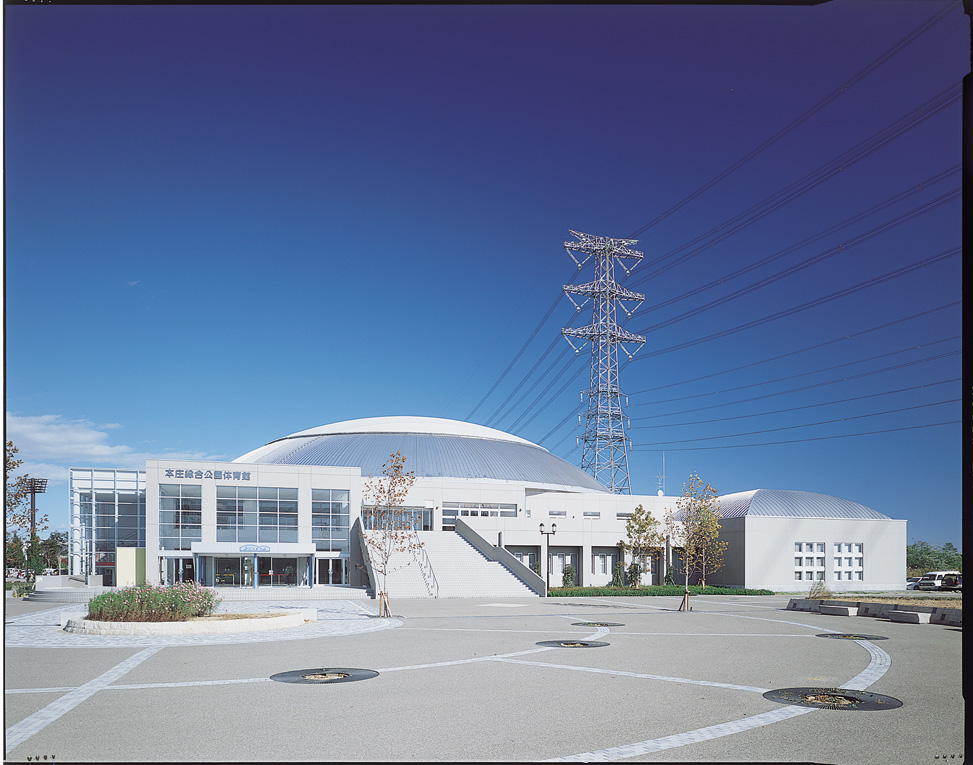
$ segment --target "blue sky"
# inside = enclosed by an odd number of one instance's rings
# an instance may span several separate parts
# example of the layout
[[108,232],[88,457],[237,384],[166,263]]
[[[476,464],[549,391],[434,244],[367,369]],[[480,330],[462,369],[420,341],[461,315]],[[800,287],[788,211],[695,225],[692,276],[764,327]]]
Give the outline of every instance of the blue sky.
[[579,391],[588,387],[587,353],[575,357],[559,328],[586,324],[560,290],[565,283],[590,281],[562,249],[570,230],[638,241],[645,258],[623,283],[647,298],[625,326],[647,342],[620,371],[632,424],[632,491],[655,494],[665,454],[666,493],[677,495],[693,470],[723,493],[763,488],[813,491],[847,498],[909,522],[908,540],[961,543],[960,342],[960,83],[969,68],[969,23],[959,2],[838,0],[815,6],[9,6],[5,9],[6,427],[30,473],[53,481],[38,505],[59,528],[67,522],[67,466],[139,467],[147,457],[233,458],[275,438],[324,423],[401,413],[470,420],[526,437],[579,465]]

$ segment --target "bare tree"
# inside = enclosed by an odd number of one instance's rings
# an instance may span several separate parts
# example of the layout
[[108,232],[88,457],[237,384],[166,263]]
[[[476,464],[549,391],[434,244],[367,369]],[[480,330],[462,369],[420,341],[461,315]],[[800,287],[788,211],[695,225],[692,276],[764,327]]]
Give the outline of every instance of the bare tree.
[[373,571],[379,580],[377,584],[380,617],[391,616],[387,586],[388,575],[411,564],[423,544],[418,538],[415,517],[403,509],[408,493],[415,481],[414,471],[405,472],[404,467],[406,458],[397,450],[383,466],[383,475],[377,478],[370,476],[363,493],[363,535],[368,551]]

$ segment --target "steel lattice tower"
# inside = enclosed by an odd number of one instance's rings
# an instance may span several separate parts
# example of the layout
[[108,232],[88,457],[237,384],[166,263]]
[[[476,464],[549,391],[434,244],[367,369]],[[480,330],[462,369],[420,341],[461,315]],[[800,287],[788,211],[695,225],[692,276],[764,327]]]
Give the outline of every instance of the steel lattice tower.
[[[619,308],[629,317],[644,299],[644,295],[627,290],[614,281],[614,271],[616,263],[627,275],[642,258],[643,254],[630,248],[638,240],[614,239],[570,231],[579,241],[564,243],[565,249],[581,270],[589,261],[594,261],[594,281],[579,285],[564,285],[563,289],[579,313],[589,301],[592,305],[592,321],[586,327],[561,329],[562,334],[578,354],[589,341],[591,346],[590,383],[587,393],[588,399],[581,468],[614,493],[627,494],[631,492],[627,452],[629,440],[625,434],[621,401],[622,393],[618,384],[618,347],[631,359],[633,353],[625,346],[640,346],[646,339],[619,327],[616,318]],[[579,304],[572,295],[586,296]],[[577,346],[572,338],[581,339]]]

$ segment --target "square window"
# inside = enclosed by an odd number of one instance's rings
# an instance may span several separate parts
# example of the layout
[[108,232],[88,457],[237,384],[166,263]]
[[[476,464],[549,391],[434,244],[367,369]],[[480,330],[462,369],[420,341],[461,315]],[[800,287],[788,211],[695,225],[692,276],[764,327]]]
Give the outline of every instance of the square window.
[[857,578],[859,581],[863,580],[863,572],[861,571],[857,571],[856,574],[857,574]]
[[854,560],[856,560],[856,567],[862,568],[863,564],[863,559],[862,557],[858,557]]
[[820,553],[824,553],[825,551],[825,543],[817,543],[816,547],[816,551]]
[[802,545],[799,541],[794,544],[795,552],[802,552]]
[[800,567],[802,564],[802,557],[798,556],[794,558],[795,564],[796,567]]
[[823,571],[819,571],[817,572],[816,573],[816,579],[820,581],[823,581],[825,577]]
[[806,580],[811,581],[813,578],[813,572],[811,571],[807,571],[806,570],[805,575]]
[[854,547],[855,547],[855,552],[858,553],[862,553],[863,551],[863,547],[862,543],[856,543]]
[[802,572],[800,571],[795,571],[795,580],[798,581],[802,580]]
[[806,557],[804,562],[806,567],[807,566],[813,566],[814,564],[814,558],[810,557]]
[[825,567],[825,558],[823,557],[818,557],[817,560],[817,566],[821,568]]

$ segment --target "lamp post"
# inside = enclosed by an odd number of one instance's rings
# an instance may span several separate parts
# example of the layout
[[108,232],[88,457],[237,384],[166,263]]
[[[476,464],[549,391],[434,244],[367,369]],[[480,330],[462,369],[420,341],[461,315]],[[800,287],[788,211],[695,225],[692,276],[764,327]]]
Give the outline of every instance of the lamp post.
[[539,528],[540,534],[547,538],[545,563],[546,577],[546,587],[545,596],[549,590],[550,568],[550,564],[549,545],[550,547],[549,536],[556,534],[556,523],[551,523],[551,529],[549,532],[545,532],[545,523],[540,523]]
[[45,493],[47,487],[48,479],[44,478],[28,478],[27,483],[31,497],[30,522],[31,520],[29,555],[28,556],[28,569],[30,573],[30,581],[34,581],[36,576],[34,569],[37,551],[36,536],[36,494]]

